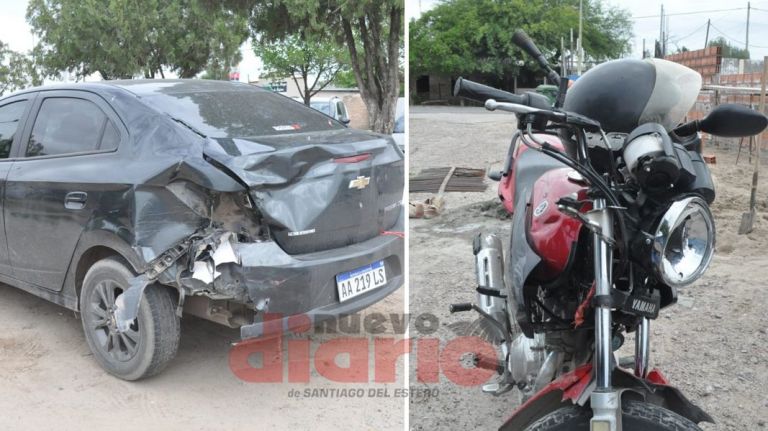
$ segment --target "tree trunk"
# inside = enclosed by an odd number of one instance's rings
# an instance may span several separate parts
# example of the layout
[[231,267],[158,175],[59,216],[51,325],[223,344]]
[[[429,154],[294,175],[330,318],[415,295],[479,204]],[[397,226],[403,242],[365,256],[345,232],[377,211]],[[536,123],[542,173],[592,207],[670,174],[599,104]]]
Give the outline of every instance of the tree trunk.
[[382,106],[380,107],[375,103],[370,104],[366,103],[369,113],[369,127],[374,131],[385,134],[392,134],[394,126],[396,111],[397,97],[393,98],[387,97]]
[[311,96],[307,81],[308,79],[308,72],[304,71],[302,71],[302,77],[304,90],[302,95],[303,97],[304,104],[308,107],[310,106]]
[[[394,127],[396,105],[399,92],[399,56],[400,32],[403,9],[393,4],[387,9],[389,33],[386,41],[381,39],[381,21],[379,5],[373,5],[371,10],[367,10],[367,16],[371,19],[359,18],[355,24],[355,32],[352,28],[352,22],[346,18],[342,18],[342,29],[350,54],[351,65],[363,100],[368,110],[370,128],[376,133],[391,134]],[[363,51],[361,56],[357,49],[357,42],[362,42]],[[355,34],[359,35],[360,41],[356,39]]]

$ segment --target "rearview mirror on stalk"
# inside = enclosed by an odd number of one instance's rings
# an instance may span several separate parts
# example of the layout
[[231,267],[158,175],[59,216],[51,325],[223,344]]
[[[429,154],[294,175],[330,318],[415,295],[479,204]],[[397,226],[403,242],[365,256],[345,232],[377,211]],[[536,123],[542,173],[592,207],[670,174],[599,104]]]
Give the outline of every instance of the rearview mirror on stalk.
[[517,30],[513,36],[513,42],[530,56],[534,58],[537,62],[547,73],[548,78],[555,83],[560,83],[560,75],[553,69],[552,69],[545,57],[538,48],[530,37],[522,30]]
[[562,107],[567,89],[567,78],[562,78],[549,64],[545,57],[538,48],[530,37],[522,30],[517,30],[513,36],[513,42],[530,56],[534,58],[537,62],[547,73],[547,78],[559,87],[555,105],[556,109]]
[[741,105],[733,104],[724,104],[717,107],[713,110],[704,119],[700,120],[700,130],[713,135],[725,137],[739,137],[756,135],[764,130],[768,124],[768,118],[759,112]]
[[678,136],[686,136],[691,135],[699,131],[722,137],[741,137],[752,136],[761,133],[768,125],[768,117],[757,111],[738,104],[722,104],[714,109],[704,118],[700,120],[695,120],[677,127],[674,131]]

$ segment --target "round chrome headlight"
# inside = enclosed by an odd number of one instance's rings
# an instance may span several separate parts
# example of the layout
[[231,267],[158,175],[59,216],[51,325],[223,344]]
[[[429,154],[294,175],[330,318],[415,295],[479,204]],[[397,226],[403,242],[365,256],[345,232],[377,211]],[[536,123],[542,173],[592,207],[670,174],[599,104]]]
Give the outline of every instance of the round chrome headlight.
[[665,284],[674,287],[685,286],[697,280],[709,266],[714,252],[715,242],[715,227],[713,217],[705,201],[698,197],[687,197],[673,203],[663,216],[656,230],[652,252],[652,262],[657,274]]

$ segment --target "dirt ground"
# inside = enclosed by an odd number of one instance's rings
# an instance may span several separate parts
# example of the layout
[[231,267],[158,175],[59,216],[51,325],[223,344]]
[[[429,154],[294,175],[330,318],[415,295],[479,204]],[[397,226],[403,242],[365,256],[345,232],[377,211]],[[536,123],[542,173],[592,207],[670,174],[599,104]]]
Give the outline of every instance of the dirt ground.
[[[78,317],[72,312],[6,285],[0,286],[0,430],[87,430],[98,429],[121,430],[243,430],[247,429],[378,430],[402,430],[405,416],[405,399],[394,395],[394,390],[404,386],[404,375],[399,370],[396,382],[389,384],[357,383],[331,383],[314,371],[308,384],[274,383],[248,383],[238,379],[228,367],[228,351],[240,332],[213,323],[189,317],[182,319],[182,339],[177,357],[163,373],[145,381],[130,383],[113,378],[99,368],[88,349]],[[364,313],[403,314],[404,290],[402,288]],[[304,390],[320,388],[365,390],[362,397],[346,395],[304,396]],[[318,343],[334,338],[334,335],[312,335],[314,349]],[[368,392],[372,389],[387,390],[386,394]],[[290,396],[292,390],[303,394],[297,398]],[[336,364],[347,366],[342,357]],[[391,335],[393,326],[385,325]],[[401,358],[398,369],[404,369]]]
[[[712,167],[718,194],[713,207],[718,232],[716,253],[712,266],[700,281],[680,292],[679,303],[662,311],[660,318],[652,323],[651,366],[657,367],[695,403],[713,416],[717,423],[702,425],[705,430],[747,430],[764,429],[768,420],[768,339],[765,314],[768,298],[765,270],[768,264],[768,166],[761,171],[761,185],[758,192],[758,211],[754,232],[745,236],[736,235],[741,215],[748,206],[752,169],[744,157],[735,165],[735,153],[710,145],[705,152],[717,155],[717,164]],[[410,312],[415,316],[429,312],[440,320],[440,328],[434,336],[447,340],[457,337],[451,327],[458,321],[475,319],[467,314],[451,316],[448,312],[449,303],[475,301],[473,259],[470,242],[477,232],[499,232],[504,240],[509,238],[509,221],[498,219],[494,182],[485,193],[448,193],[445,214],[430,220],[410,220]],[[410,116],[410,167],[411,175],[426,167],[451,166],[481,168],[501,166],[514,128],[514,116],[487,112],[480,108],[414,107]],[[496,429],[519,403],[516,391],[497,397],[483,394],[478,387],[460,387],[442,378],[437,397],[411,399],[410,424],[413,430],[454,429]],[[634,340],[629,336],[619,356],[632,355]],[[411,387],[436,387],[417,383],[415,373],[411,371]],[[411,199],[424,199],[425,194],[411,194]]]

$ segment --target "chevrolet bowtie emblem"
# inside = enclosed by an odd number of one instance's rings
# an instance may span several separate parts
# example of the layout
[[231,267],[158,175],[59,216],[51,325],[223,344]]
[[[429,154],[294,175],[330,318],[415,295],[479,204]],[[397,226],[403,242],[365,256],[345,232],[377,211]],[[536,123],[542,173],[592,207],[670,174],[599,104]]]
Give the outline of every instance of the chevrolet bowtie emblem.
[[355,179],[350,181],[349,186],[350,189],[355,188],[359,190],[361,190],[368,186],[370,182],[370,177],[360,176]]

